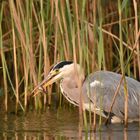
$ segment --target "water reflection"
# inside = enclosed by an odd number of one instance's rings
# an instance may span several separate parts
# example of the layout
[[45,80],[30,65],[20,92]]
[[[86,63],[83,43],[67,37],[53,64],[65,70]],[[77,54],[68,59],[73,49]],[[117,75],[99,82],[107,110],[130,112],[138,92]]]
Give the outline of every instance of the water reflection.
[[0,140],[30,140],[75,140],[79,139],[94,140],[128,140],[135,139],[135,140],[139,139],[139,124],[137,123],[133,123],[129,125],[128,129],[124,129],[124,126],[120,124],[110,125],[108,127],[104,126],[103,125],[101,131],[97,130],[96,134],[92,131],[85,132],[82,128],[80,133],[79,130],[79,122],[78,111],[63,109],[57,111],[53,109],[48,109],[47,111],[39,113],[40,112],[35,112],[29,111],[31,112],[26,113],[26,115],[20,114],[21,115],[7,114],[7,115],[1,112],[0,113]]

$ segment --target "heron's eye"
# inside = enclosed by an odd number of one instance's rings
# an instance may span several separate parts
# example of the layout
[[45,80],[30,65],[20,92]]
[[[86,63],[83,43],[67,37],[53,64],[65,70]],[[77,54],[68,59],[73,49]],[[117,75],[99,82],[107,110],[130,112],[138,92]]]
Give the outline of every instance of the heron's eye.
[[55,72],[58,73],[59,71],[59,69],[55,69]]

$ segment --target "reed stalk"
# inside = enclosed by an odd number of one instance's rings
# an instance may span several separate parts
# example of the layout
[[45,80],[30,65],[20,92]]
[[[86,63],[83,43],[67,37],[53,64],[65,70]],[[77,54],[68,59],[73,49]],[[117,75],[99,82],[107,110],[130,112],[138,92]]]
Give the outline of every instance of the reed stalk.
[[[103,67],[104,71],[106,69],[105,66],[105,61],[104,50],[104,46],[103,42],[104,44],[103,38],[103,34],[102,30],[99,30],[99,34],[98,32],[99,36],[98,47],[98,64],[100,71]],[[103,20],[102,13],[102,8],[101,1],[99,0],[98,2],[98,6],[99,20],[99,28],[102,29]],[[102,111],[101,113],[103,106],[103,97],[101,96],[99,100],[100,102],[100,109],[101,107],[100,113],[101,115]],[[102,116],[100,115],[99,118],[99,130],[101,130],[102,120]],[[98,93],[101,94],[102,96],[102,93]],[[100,79],[102,78],[101,76]]]
[[5,60],[4,62],[5,58],[4,50],[3,46],[2,33],[2,25],[3,11],[3,4],[2,2],[0,13],[0,52],[2,63],[2,69],[3,75],[4,89],[4,93],[5,97],[4,102],[6,113],[8,110],[8,91],[7,78],[6,74],[5,63],[4,64]]
[[[133,0],[134,9],[135,15],[135,39],[137,39],[138,31],[139,26],[138,25],[138,8],[136,0]],[[137,54],[137,60],[138,66],[138,70],[139,80],[140,78],[140,53],[139,44],[138,42],[136,46]]]
[[[135,42],[137,42],[137,40],[139,32],[138,29],[139,31],[138,27],[139,29],[138,21],[139,23],[138,14],[138,8],[137,1],[135,0],[133,0],[134,9],[135,17],[135,40],[136,38]],[[140,46],[139,42],[135,45],[137,46],[133,46],[136,47],[137,52],[137,56],[138,70],[138,75],[140,80],[140,53],[139,44]],[[139,101],[139,116],[140,114],[140,103]],[[140,123],[139,121],[139,125],[140,127]],[[138,100],[140,101],[140,98]],[[140,118],[139,119],[140,121]]]
[[128,120],[128,93],[126,80],[125,76],[124,61],[124,57],[123,59],[124,54],[123,50],[123,46],[122,39],[123,41],[122,32],[122,9],[121,2],[122,1],[118,0],[118,6],[119,20],[119,32],[120,44],[119,42],[120,48],[120,53],[119,51],[120,55],[120,60],[121,70],[124,81],[124,95],[125,93],[124,97],[125,95],[124,105],[125,111],[124,109],[125,115],[125,119],[124,117],[125,125],[127,128]]
[[[16,48],[15,35],[14,26],[12,30],[13,40],[13,51],[14,55],[13,53],[14,57],[14,64],[15,78],[15,84],[16,98],[16,108],[15,112],[17,113],[18,109],[19,97],[19,86],[18,77],[18,73],[17,69],[18,71],[17,66],[17,53],[16,55],[17,51],[16,53]],[[12,23],[12,25],[13,25],[13,24]]]
[[[43,54],[44,68],[44,78],[47,76],[48,72],[48,67],[50,67],[50,62],[47,49],[48,47],[47,39],[46,34],[45,23],[44,18],[45,20],[45,11],[43,9],[43,0],[41,0],[40,5],[41,3],[41,27],[40,25],[41,29],[41,32],[40,32],[42,44],[43,46]],[[46,105],[46,94],[44,94],[44,105]],[[50,99],[51,94],[48,94],[48,98]]]
[[[94,8],[93,13],[93,25],[95,25],[91,28],[93,28],[93,47],[94,45],[93,57],[92,62],[93,60],[93,72],[95,68],[95,64],[96,58],[95,53],[96,39],[96,23],[97,25],[96,20],[97,5],[97,0],[94,0],[93,5],[93,10]],[[96,129],[96,101],[94,104],[94,108],[93,123],[93,130],[95,133]],[[95,92],[95,102],[96,100],[96,90]]]

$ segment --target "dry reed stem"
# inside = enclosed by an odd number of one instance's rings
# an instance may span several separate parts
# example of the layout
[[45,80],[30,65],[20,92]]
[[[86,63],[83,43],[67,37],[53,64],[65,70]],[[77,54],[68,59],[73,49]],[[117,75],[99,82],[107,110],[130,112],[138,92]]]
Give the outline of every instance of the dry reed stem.
[[4,60],[3,60],[5,56],[4,55],[2,51],[1,52],[2,64],[3,70],[3,74],[4,88],[4,93],[5,97],[4,102],[6,113],[8,110],[8,89],[7,80],[6,71],[4,70],[5,68]]
[[[134,9],[135,15],[135,39],[137,39],[138,29],[138,13],[137,10],[138,12],[137,8],[137,4],[136,0],[133,0]],[[138,66],[139,80],[140,78],[140,53],[139,44],[138,42],[136,47],[137,49],[137,60]]]
[[[119,41],[120,43],[120,38],[113,34],[114,33],[109,32],[106,30],[102,28],[97,27],[101,30],[102,30],[102,32],[109,35],[113,38]],[[123,45],[127,47],[129,50],[133,51],[133,50],[132,46],[128,45],[126,42],[122,41]],[[94,27],[94,25],[90,23],[87,23],[91,26]],[[134,51],[134,52],[137,56],[137,51],[135,50]]]
[[112,100],[109,111],[108,110],[109,113],[107,118],[106,119],[105,124],[109,124],[108,123],[110,117],[110,114],[112,110],[113,106],[115,102],[115,100],[119,92],[120,88],[121,85],[123,80],[123,76],[122,76],[120,81],[118,85]]
[[[31,75],[33,79],[34,85],[37,85],[38,82],[37,82],[37,75],[36,75],[36,71],[35,71],[35,59],[34,59],[34,51],[33,50],[32,42],[30,42],[28,45],[30,45],[28,46],[29,47],[28,49],[29,49],[29,56],[28,56],[29,58],[28,58],[28,61],[29,61],[30,72],[31,72]],[[30,29],[32,25],[31,25],[31,20],[29,24],[30,24]],[[31,36],[31,33],[30,36]],[[31,40],[30,40],[31,41]]]
[[[45,27],[44,17],[43,4],[43,0],[41,0],[41,23],[42,31],[41,29],[42,42],[43,46],[44,60],[44,78],[47,76],[48,72],[49,69],[48,69],[50,66],[49,58],[47,48],[48,48],[47,45],[48,44],[47,41]],[[46,94],[44,94],[44,106],[46,103]],[[51,98],[49,93],[48,95],[48,99],[50,99]]]
[[27,65],[27,63],[25,59],[27,59],[25,57],[25,53],[23,50],[23,57],[22,55],[23,61],[23,65],[24,71],[25,81],[24,94],[24,103],[25,111],[27,107],[28,93],[28,79],[29,75],[28,77],[29,69],[29,67],[28,69],[26,63]]
[[96,129],[96,91],[95,93],[95,97],[94,95],[95,99],[95,102],[93,108],[94,108],[94,112],[93,125],[93,130],[95,133]]
[[3,39],[2,32],[2,25],[3,11],[3,4],[1,5],[0,16],[0,53],[2,64],[2,71],[3,75],[4,89],[4,97],[5,95],[4,100],[4,104],[6,112],[8,111],[8,93],[7,78],[6,73],[4,60],[5,58],[3,46],[3,42],[2,37]]
[[55,3],[55,8],[56,10],[55,15],[56,13],[55,17],[56,15],[55,24],[55,37],[54,50],[54,63],[58,62],[57,61],[57,57],[58,45],[57,47],[58,39],[58,35],[57,37],[58,33],[58,18],[57,17],[59,16],[58,13],[58,0],[57,0],[53,3]]
[[[137,37],[140,31],[140,29],[138,33],[138,15],[137,2],[136,0],[133,0],[134,9],[135,15],[135,43],[136,41],[138,37]],[[138,53],[137,56],[138,70],[139,78],[140,80],[140,55],[139,42],[136,44],[137,52]],[[140,115],[140,101],[138,98],[139,102],[139,117]],[[140,121],[139,124],[140,126]],[[140,117],[139,118],[140,120]]]
[[[23,21],[23,24],[28,27],[29,25],[30,30],[32,29],[32,25],[30,20],[29,18],[27,22],[25,18],[24,20],[23,13],[21,6],[19,6],[20,11],[17,11],[18,7],[17,10],[13,1],[10,1],[10,7],[13,19],[16,26],[16,28],[19,34],[21,42],[21,44],[24,44],[20,46],[24,47],[23,48],[23,50],[25,49],[26,56],[28,60],[27,62],[29,63],[25,65],[27,66],[28,64],[31,72],[32,73],[30,73],[33,79],[34,85],[37,85],[37,78],[35,70],[35,65],[33,51],[31,35],[32,36],[31,32],[32,34],[31,30],[29,34],[27,33],[25,34],[24,36],[24,31],[23,32],[21,21]],[[25,103],[26,105],[27,100],[26,96],[27,97],[25,94],[25,101],[26,99]],[[20,14],[23,16],[21,16],[23,19],[20,18]],[[27,28],[26,30],[25,28],[26,33],[27,32]],[[20,3],[17,4],[20,5]],[[25,35],[26,35],[26,39],[25,36]]]
[[[14,1],[10,1],[11,10],[13,17],[13,19],[15,23],[19,34],[21,39],[21,41],[25,50],[27,51],[25,52],[30,54],[27,54],[29,61],[31,73],[33,79],[34,85],[37,85],[37,80],[36,76],[35,67],[34,59],[33,50],[31,42],[29,43],[31,44],[26,43],[26,41],[23,30],[21,26],[22,24],[21,25],[21,20],[18,14],[14,3],[12,2]],[[32,29],[31,22],[29,19],[29,23],[28,23],[30,28]],[[30,47],[27,45],[31,45]],[[31,35],[32,34],[28,35],[31,36]],[[28,46],[29,48],[26,47]]]
[[16,112],[17,114],[19,100],[19,91],[18,87],[19,89],[18,78],[18,73],[17,69],[18,71],[17,66],[17,61],[16,48],[15,35],[14,26],[12,31],[13,37],[13,50],[14,60],[14,64],[15,78],[15,84],[16,88],[15,86],[16,92]]
[[[76,22],[77,32],[77,36],[78,46],[78,50],[82,49],[81,48],[81,44],[80,41],[81,43],[80,36],[80,31],[79,26],[79,22],[78,18],[79,20],[78,7],[78,1],[75,1],[75,8],[76,14],[75,12],[76,16]],[[78,52],[81,53],[81,51]]]
[[8,110],[8,89],[7,82],[6,73],[5,72],[3,73],[4,77],[4,93],[5,97],[4,101],[5,109],[6,113]]
[[[119,23],[119,21],[115,21],[113,22],[102,25],[104,26],[102,27],[106,27],[114,25]],[[122,23],[125,22],[132,20],[136,19],[134,18],[136,17],[128,17],[130,18],[122,19]]]
[[[63,31],[61,23],[61,22],[60,18],[61,20],[60,13],[61,12],[58,12],[58,16],[59,26],[60,27],[63,40],[64,52],[66,60],[68,60],[70,57],[70,44],[69,35],[66,18],[65,19],[64,7],[66,7],[66,5],[63,0],[61,8],[62,19],[62,22],[64,27],[64,31]],[[64,33],[65,35],[63,38]]]
[[118,0],[118,7],[119,21],[119,36],[120,40],[119,45],[120,50],[119,48],[120,63],[122,75],[124,79],[124,96],[125,94],[124,106],[125,110],[124,108],[124,121],[126,128],[128,124],[128,93],[126,80],[125,76],[124,61],[124,56],[123,43],[122,28],[122,13],[121,2],[122,1]]
[[[6,97],[4,99],[5,110],[6,110],[6,112],[8,111],[8,85],[7,85],[7,76],[6,77],[5,62],[4,62],[5,60],[4,60],[5,58],[4,52],[2,51],[2,49],[0,50],[1,59],[2,59],[3,82],[4,82],[4,96]],[[2,46],[2,40],[1,40],[1,45],[0,46]],[[1,27],[0,27],[1,28]],[[1,29],[0,30],[1,30]],[[1,31],[0,31],[1,32]]]
[[127,128],[124,128],[123,132],[124,134],[124,138],[123,136],[124,140],[128,140],[128,132]]
[[[125,111],[124,110],[125,118],[124,118],[124,124],[126,128],[128,126],[128,88],[127,88],[127,83],[126,83],[126,80],[124,76],[124,94],[125,94],[125,105],[124,106],[125,106]],[[125,75],[124,75],[125,76]]]
[[[93,25],[95,25],[96,25],[96,18],[97,4],[97,0],[94,0],[93,5],[94,9],[93,7]],[[93,126],[93,130],[95,133],[96,129],[96,102],[95,102],[94,107],[94,113]],[[93,40],[94,46],[96,42],[95,41],[95,37],[94,39],[95,35],[95,29],[94,30],[94,35]],[[93,61],[94,65],[95,65],[95,54],[93,57]],[[96,92],[95,94],[95,101],[96,101]],[[94,29],[96,27],[93,26]],[[94,67],[95,67],[95,66],[94,66]]]
[[21,41],[25,49],[26,49],[25,37],[23,32],[22,29],[21,24],[22,26],[20,19],[16,10],[15,5],[13,1],[14,0],[9,0],[10,5],[9,3],[10,6],[12,15],[16,26],[19,34],[20,34]]

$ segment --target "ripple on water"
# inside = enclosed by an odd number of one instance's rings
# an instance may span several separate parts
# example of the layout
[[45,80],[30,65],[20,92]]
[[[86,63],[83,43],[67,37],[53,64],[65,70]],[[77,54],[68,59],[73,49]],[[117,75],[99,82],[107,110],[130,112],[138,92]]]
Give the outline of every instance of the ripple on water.
[[139,133],[140,133],[139,129],[139,125],[138,123],[134,123],[130,124],[129,125],[127,130],[125,130],[123,125],[121,124],[112,124],[107,127],[103,125],[100,132],[97,128],[97,132],[95,133],[92,131],[85,132],[84,129],[80,129],[83,131],[80,131],[79,126],[79,118],[78,116],[79,114],[77,110],[72,110],[62,109],[60,110],[48,109],[44,112],[40,113],[35,111],[30,111],[26,113],[26,115],[5,114],[2,112],[0,112],[0,139],[6,139],[4,140],[11,139],[21,140],[28,139],[41,139],[45,140],[56,139],[64,139],[62,140],[69,139],[79,139],[80,135],[83,139],[87,138],[88,140],[91,136],[91,139],[101,140],[116,140],[121,139],[125,140],[130,139],[139,139]]

